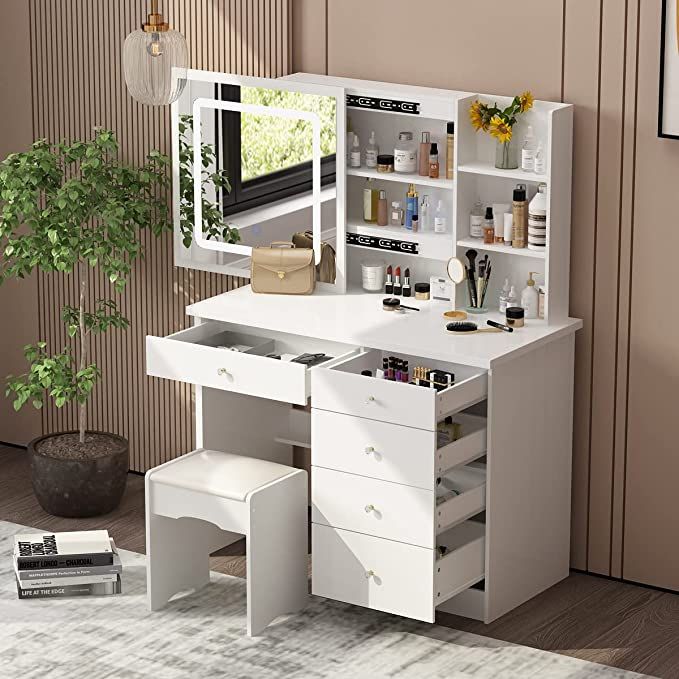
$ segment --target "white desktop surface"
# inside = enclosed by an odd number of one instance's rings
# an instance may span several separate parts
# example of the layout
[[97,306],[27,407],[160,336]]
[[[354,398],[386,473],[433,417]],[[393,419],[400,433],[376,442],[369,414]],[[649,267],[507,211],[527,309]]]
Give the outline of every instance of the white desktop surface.
[[[343,295],[319,289],[312,295],[303,296],[254,294],[249,285],[187,306],[186,314],[199,318],[311,337],[348,344],[460,363],[487,369],[582,328],[582,320],[570,318],[562,322],[549,325],[537,320],[527,320],[524,327],[509,333],[479,333],[468,335],[455,335],[446,330],[447,319],[441,314],[451,306],[445,302],[417,300],[413,297],[401,299],[403,304],[418,307],[421,311],[391,312],[382,310],[382,300],[389,295],[352,290]],[[485,328],[488,317],[503,322],[503,316],[497,312],[482,316],[469,316],[469,320]]]

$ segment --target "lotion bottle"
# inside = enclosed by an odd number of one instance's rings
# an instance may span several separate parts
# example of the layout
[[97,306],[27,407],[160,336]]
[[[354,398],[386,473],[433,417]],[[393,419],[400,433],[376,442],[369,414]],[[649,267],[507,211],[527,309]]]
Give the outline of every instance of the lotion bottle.
[[377,158],[379,154],[379,148],[376,142],[375,133],[376,132],[372,131],[371,132],[368,143],[365,150],[365,159],[366,167],[375,169],[377,166]]
[[435,233],[447,233],[447,220],[443,202],[442,200],[439,200],[437,206],[434,219],[434,229]]
[[361,158],[360,141],[358,135],[354,134],[353,139],[350,155],[350,167],[358,168],[361,167]]
[[529,272],[529,278],[526,286],[522,292],[521,297],[521,306],[524,310],[526,319],[538,319],[539,297],[538,292],[535,286],[535,281],[532,276],[534,272]]
[[525,248],[527,244],[528,228],[528,206],[526,185],[522,184],[518,184],[514,190],[512,207],[513,217],[512,247],[517,248]]
[[529,124],[523,143],[521,154],[521,166],[524,171],[533,172],[534,170],[535,156],[536,152],[535,139],[532,126]]
[[499,311],[503,314],[505,312],[508,305],[508,301],[510,293],[510,288],[509,279],[505,278],[504,284],[501,292],[499,298]]
[[534,166],[534,170],[536,174],[546,174],[546,161],[544,147],[541,140],[538,144],[537,149],[535,155]]

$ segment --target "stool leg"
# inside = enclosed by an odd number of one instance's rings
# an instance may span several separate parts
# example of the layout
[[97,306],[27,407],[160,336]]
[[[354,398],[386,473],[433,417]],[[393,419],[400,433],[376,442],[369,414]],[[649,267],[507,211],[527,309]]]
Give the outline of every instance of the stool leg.
[[249,533],[246,538],[247,570],[247,635],[252,636],[260,634],[277,616],[302,610],[308,604],[308,516],[307,475],[305,471],[299,470],[287,477],[257,490],[249,497],[250,517]]

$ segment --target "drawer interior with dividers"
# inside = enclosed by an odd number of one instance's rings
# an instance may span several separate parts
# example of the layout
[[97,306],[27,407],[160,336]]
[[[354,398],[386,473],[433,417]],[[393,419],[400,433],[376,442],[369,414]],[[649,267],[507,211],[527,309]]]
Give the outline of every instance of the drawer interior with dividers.
[[[397,358],[408,361],[411,378],[410,382],[388,380],[364,375],[363,371],[371,371],[373,376],[383,365],[383,360],[394,354],[377,350],[368,349],[317,371],[312,375],[313,407],[325,410],[434,431],[437,425],[446,415],[458,412],[486,398],[488,391],[487,371],[479,368],[441,361],[434,362],[414,356],[398,354]],[[441,380],[446,380],[445,373],[455,375],[452,385],[438,390],[432,387],[417,385],[412,382],[413,369],[419,365],[440,372]]]
[[324,354],[329,357],[327,364],[356,355],[356,348],[334,342],[221,322],[208,321],[165,337],[148,336],[146,344],[147,374],[203,386],[297,404],[305,405],[310,395],[310,374],[323,363],[310,367],[293,360],[303,354]]

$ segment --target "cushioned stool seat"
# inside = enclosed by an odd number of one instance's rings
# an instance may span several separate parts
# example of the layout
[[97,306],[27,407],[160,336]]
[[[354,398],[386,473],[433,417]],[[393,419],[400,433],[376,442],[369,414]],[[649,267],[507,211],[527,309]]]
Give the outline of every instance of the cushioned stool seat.
[[148,471],[146,477],[147,594],[150,610],[160,609],[177,593],[201,587],[209,582],[209,554],[234,541],[240,535],[246,536],[247,574],[247,631],[249,635],[258,634],[277,616],[303,609],[308,599],[307,566],[307,475],[305,471],[260,459],[201,449]]

